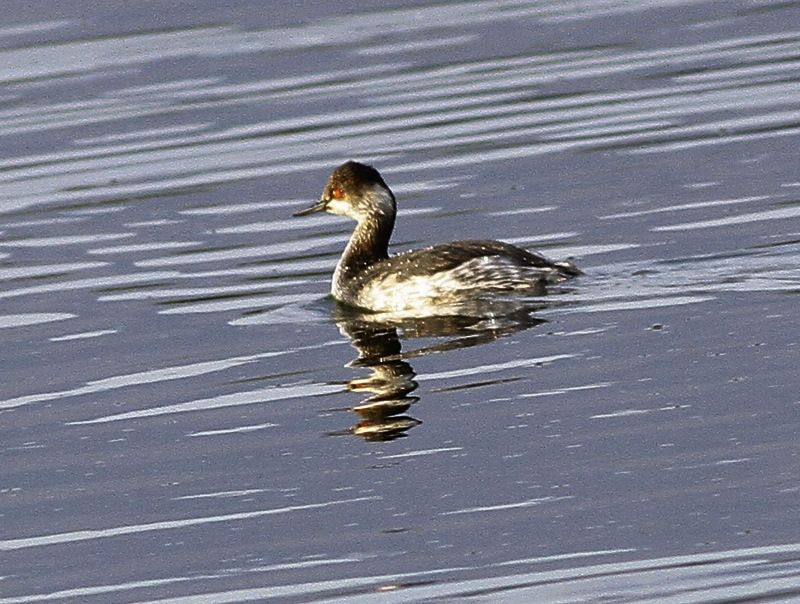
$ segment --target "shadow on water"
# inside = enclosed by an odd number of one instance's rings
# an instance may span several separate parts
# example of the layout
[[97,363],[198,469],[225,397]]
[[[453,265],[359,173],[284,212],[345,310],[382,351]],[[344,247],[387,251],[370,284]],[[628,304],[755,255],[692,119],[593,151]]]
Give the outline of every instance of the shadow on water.
[[[358,357],[346,364],[348,368],[369,369],[369,376],[350,379],[346,389],[357,394],[368,393],[361,403],[349,408],[361,417],[361,421],[346,431],[334,432],[330,435],[355,434],[371,441],[386,441],[405,436],[407,431],[421,424],[420,420],[405,414],[420,398],[409,394],[418,388],[415,371],[408,359],[486,344],[546,322],[531,314],[538,308],[507,302],[501,306],[507,313],[488,317],[484,314],[404,318],[393,318],[384,314],[367,314],[338,304],[334,312],[334,318],[341,332],[358,352]],[[438,340],[433,344],[403,352],[399,333],[406,340],[432,338]],[[495,313],[501,309],[495,304]]]

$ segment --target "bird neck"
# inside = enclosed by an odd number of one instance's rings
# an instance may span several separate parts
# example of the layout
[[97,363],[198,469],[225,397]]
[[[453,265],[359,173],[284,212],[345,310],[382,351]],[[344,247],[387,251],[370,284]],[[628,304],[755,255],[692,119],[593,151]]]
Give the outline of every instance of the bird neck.
[[344,279],[352,278],[365,269],[375,263],[388,258],[388,247],[395,221],[396,209],[394,197],[389,190],[371,191],[369,195],[377,197],[365,205],[371,209],[365,214],[359,217],[357,224],[337,265],[334,275],[333,283],[334,287]]

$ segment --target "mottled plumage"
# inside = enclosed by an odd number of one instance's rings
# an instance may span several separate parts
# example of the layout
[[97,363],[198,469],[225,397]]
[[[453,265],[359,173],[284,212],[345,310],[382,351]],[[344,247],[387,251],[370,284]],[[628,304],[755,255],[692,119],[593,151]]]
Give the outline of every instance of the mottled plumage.
[[340,166],[330,175],[319,202],[295,215],[324,211],[347,216],[358,222],[334,272],[331,293],[338,301],[373,311],[423,311],[440,304],[451,304],[477,294],[524,289],[539,290],[547,283],[556,283],[581,273],[571,262],[553,262],[543,257],[507,243],[485,240],[458,241],[388,256],[388,245],[394,225],[396,210],[395,197],[375,168],[350,161]]

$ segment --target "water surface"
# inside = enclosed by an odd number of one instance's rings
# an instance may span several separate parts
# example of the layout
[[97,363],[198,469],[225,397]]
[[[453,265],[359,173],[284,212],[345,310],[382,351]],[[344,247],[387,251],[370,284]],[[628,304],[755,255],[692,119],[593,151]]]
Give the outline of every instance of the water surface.
[[[4,353],[0,403],[1,603],[41,602],[346,601],[622,601],[709,602],[736,598],[787,601],[798,598],[798,298],[800,290],[800,186],[796,158],[800,120],[800,13],[791,2],[655,2],[327,2],[301,7],[244,2],[175,4],[150,11],[128,3],[9,4],[0,34],[0,337]],[[327,298],[329,277],[352,225],[327,215],[295,221],[290,214],[316,198],[330,169],[351,157],[378,166],[398,197],[401,212],[394,240],[397,251],[457,238],[498,238],[577,262],[587,274],[514,312],[482,317],[395,321],[345,312]]]

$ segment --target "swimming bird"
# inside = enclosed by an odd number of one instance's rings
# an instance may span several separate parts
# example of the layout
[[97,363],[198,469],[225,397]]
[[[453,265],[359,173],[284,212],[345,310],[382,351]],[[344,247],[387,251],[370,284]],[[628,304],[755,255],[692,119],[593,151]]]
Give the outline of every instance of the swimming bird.
[[543,285],[557,283],[582,273],[569,261],[552,261],[542,256],[504,242],[488,240],[466,240],[442,244],[389,256],[388,248],[396,217],[396,199],[376,168],[350,160],[335,169],[328,178],[319,201],[293,215],[302,216],[323,211],[353,219],[357,224],[334,271],[331,287],[331,295],[340,302],[370,311],[411,312],[416,314],[435,313],[438,306],[455,304],[494,292],[508,292],[518,290],[542,291]]

